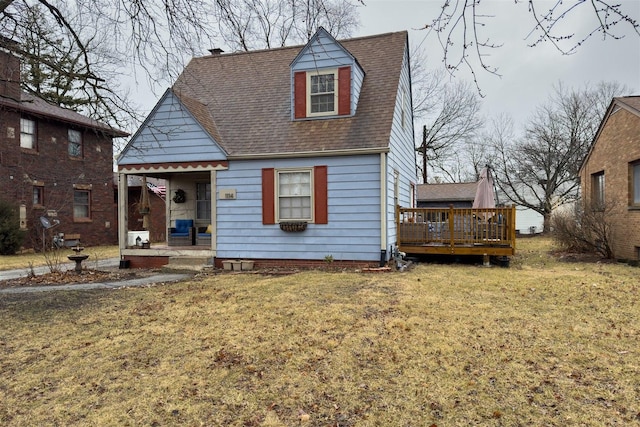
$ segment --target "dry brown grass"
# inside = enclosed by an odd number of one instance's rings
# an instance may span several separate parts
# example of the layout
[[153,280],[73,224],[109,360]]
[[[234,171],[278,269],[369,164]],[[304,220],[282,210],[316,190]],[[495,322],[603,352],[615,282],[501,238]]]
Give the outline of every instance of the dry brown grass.
[[48,425],[367,426],[409,426],[528,425],[576,426],[627,425],[640,423],[639,292],[638,269],[620,264],[561,264],[547,254],[549,240],[532,239],[520,242],[519,255],[508,269],[461,265],[421,265],[406,273],[376,274],[307,272],[275,277],[247,274],[216,275],[178,284],[142,289],[0,296],[0,424],[14,426]]
[[[0,270],[19,269],[28,269],[31,265],[35,267],[48,265],[45,256],[41,253],[26,253],[28,254],[6,255],[0,255]],[[83,252],[91,257],[87,260],[87,265],[95,261],[119,256],[119,250],[118,246],[98,246],[94,247],[86,247]],[[66,255],[72,255],[75,253],[70,249],[67,248],[58,250],[59,254],[55,257],[62,262],[69,262]]]

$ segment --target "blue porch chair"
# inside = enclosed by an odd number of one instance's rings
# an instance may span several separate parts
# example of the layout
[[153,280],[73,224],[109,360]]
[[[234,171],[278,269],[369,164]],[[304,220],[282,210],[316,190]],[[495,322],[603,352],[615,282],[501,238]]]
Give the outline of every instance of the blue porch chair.
[[188,246],[193,245],[193,227],[194,221],[191,219],[175,219],[175,227],[170,227],[167,234],[168,238],[168,246]]

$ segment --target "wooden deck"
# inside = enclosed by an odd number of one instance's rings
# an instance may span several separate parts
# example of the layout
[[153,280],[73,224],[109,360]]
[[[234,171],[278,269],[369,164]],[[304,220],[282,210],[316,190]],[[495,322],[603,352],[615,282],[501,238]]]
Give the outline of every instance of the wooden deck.
[[396,208],[396,223],[398,231],[398,240],[397,244],[400,251],[408,254],[439,255],[447,254],[458,255],[511,256],[515,254],[515,225],[516,213],[515,206],[501,208],[485,209],[457,208]]

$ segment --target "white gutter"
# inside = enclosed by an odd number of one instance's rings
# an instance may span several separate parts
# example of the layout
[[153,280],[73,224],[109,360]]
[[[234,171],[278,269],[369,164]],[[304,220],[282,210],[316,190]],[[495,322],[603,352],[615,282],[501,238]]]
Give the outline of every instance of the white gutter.
[[355,155],[372,154],[385,153],[389,152],[389,147],[381,147],[379,148],[349,149],[339,150],[291,152],[265,153],[237,155],[229,155],[226,160],[235,160],[263,159],[286,158],[315,157],[344,156]]

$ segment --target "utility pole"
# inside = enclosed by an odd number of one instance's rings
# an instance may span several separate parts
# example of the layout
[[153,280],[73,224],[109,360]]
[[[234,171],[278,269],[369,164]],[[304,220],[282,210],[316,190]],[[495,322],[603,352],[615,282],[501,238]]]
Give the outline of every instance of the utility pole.
[[422,144],[421,149],[422,147],[423,163],[423,183],[426,184],[427,182],[427,131],[427,127],[425,124],[423,127],[423,137]]

